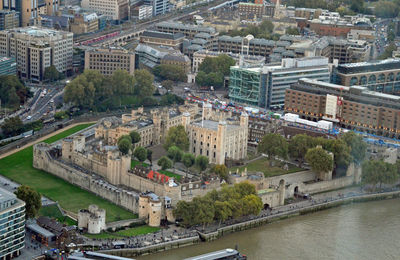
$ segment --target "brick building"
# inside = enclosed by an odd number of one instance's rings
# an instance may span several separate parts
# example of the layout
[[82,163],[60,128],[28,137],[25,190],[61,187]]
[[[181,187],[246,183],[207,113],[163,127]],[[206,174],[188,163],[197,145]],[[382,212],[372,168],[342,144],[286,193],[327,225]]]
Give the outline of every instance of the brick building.
[[298,114],[303,118],[316,121],[323,119],[335,122],[343,128],[361,131],[389,137],[394,137],[399,138],[400,134],[400,97],[368,90],[367,88],[358,86],[349,87],[308,79],[301,79],[298,83],[294,84],[286,91],[285,102],[285,111]]

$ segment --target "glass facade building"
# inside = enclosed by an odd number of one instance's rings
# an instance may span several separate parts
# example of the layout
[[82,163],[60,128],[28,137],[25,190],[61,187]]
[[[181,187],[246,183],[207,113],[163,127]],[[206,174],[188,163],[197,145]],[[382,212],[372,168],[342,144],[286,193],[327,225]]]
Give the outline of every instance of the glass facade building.
[[296,83],[299,79],[304,78],[315,79],[326,82],[330,82],[330,72],[328,64],[328,58],[322,57],[310,57],[312,58],[283,59],[281,65],[275,66],[271,65],[255,68],[250,68],[235,66],[230,69],[229,96],[231,100],[240,103],[269,109],[274,108],[283,108],[285,100],[285,91],[289,88],[291,84]]
[[0,259],[9,259],[20,255],[20,250],[24,248],[25,230],[25,202],[20,200],[12,193],[0,188]]
[[8,57],[0,56],[0,76],[7,75],[17,75],[17,67],[15,58],[11,57]]

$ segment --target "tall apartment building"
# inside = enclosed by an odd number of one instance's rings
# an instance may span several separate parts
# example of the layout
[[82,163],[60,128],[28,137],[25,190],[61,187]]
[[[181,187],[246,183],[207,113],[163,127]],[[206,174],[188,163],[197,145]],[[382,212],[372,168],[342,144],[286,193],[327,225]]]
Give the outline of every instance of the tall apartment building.
[[170,1],[168,0],[145,0],[142,2],[146,5],[148,5],[152,6],[153,14],[155,16],[164,14],[170,11]]
[[400,95],[400,59],[388,59],[384,60],[356,63],[341,64],[334,70],[333,77],[333,82],[337,84],[351,87],[356,85],[359,86],[366,87],[371,90],[384,93]]
[[8,30],[0,31],[0,55],[10,57],[16,58],[18,75],[23,79],[38,82],[43,81],[44,72],[47,67],[54,65],[60,73],[68,73],[72,68],[73,46],[73,33],[35,27],[35,26],[20,28]]
[[17,198],[16,195],[0,187],[0,219],[1,223],[0,228],[0,259],[10,259],[19,256],[21,249],[23,249],[25,245],[25,202]]
[[31,25],[30,24],[31,19],[37,18],[40,14],[53,15],[59,9],[60,0],[45,0],[41,1],[33,0],[1,0],[0,10],[7,10],[19,12],[20,25],[23,27]]
[[120,69],[128,71],[129,74],[133,75],[135,67],[135,53],[131,52],[119,47],[111,47],[107,48],[91,49],[85,51],[85,69],[97,70],[104,75],[112,75],[115,71]]
[[15,11],[5,10],[0,10],[0,30],[12,29],[13,28],[19,27],[20,22],[19,19],[19,13]]
[[108,18],[108,19],[117,21],[127,19],[129,15],[130,11],[129,10],[129,1],[127,0],[82,0],[81,4],[82,8],[88,9],[94,11],[99,14],[104,15]]
[[264,8],[265,8],[264,4],[247,3],[241,2],[238,8],[240,16],[247,19],[254,18],[256,18],[261,19],[264,14]]
[[322,57],[307,57],[309,58],[287,59],[283,59],[281,65],[277,66],[271,65],[266,65],[262,67],[250,68],[237,66],[231,67],[229,86],[229,95],[230,99],[237,102],[265,108],[278,108],[283,106],[285,101],[285,92],[290,86],[301,78],[306,78],[316,79],[327,82],[330,82],[330,73],[328,63],[328,58]]
[[286,93],[285,100],[285,111],[297,114],[306,119],[311,120],[318,120],[322,119],[336,122],[340,127],[355,130],[391,137],[399,138],[400,134],[400,97],[368,90],[366,87],[354,86],[350,87],[308,79],[301,79],[298,83],[292,84]]

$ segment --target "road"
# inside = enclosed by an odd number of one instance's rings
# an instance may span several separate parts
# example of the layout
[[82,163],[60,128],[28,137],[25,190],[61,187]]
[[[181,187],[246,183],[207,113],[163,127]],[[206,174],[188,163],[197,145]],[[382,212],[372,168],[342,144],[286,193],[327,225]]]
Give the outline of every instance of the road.
[[391,21],[391,19],[383,19],[374,23],[373,25],[375,29],[376,37],[375,45],[376,47],[376,57],[378,57],[383,54],[384,51],[388,44],[387,36],[388,30],[388,26]]

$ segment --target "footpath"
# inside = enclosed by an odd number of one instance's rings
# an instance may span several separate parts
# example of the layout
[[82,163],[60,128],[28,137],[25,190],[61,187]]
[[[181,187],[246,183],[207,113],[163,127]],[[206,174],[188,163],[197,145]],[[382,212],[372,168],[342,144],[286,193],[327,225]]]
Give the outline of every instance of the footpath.
[[95,246],[102,251],[109,254],[126,257],[133,257],[145,254],[149,254],[190,245],[204,241],[210,241],[215,240],[227,234],[256,227],[287,218],[310,213],[350,203],[397,198],[400,198],[400,189],[387,189],[381,192],[368,193],[364,191],[359,187],[351,187],[343,189],[324,193],[316,194],[309,199],[300,201],[271,209],[264,210],[257,216],[250,216],[235,220],[230,220],[223,223],[221,225],[215,224],[210,225],[203,229],[202,225],[196,226],[190,229],[176,228],[173,226],[155,233],[132,237],[128,237],[120,239],[127,245],[122,249],[114,249],[112,245],[116,239],[108,239],[92,240],[86,239],[86,246]]

